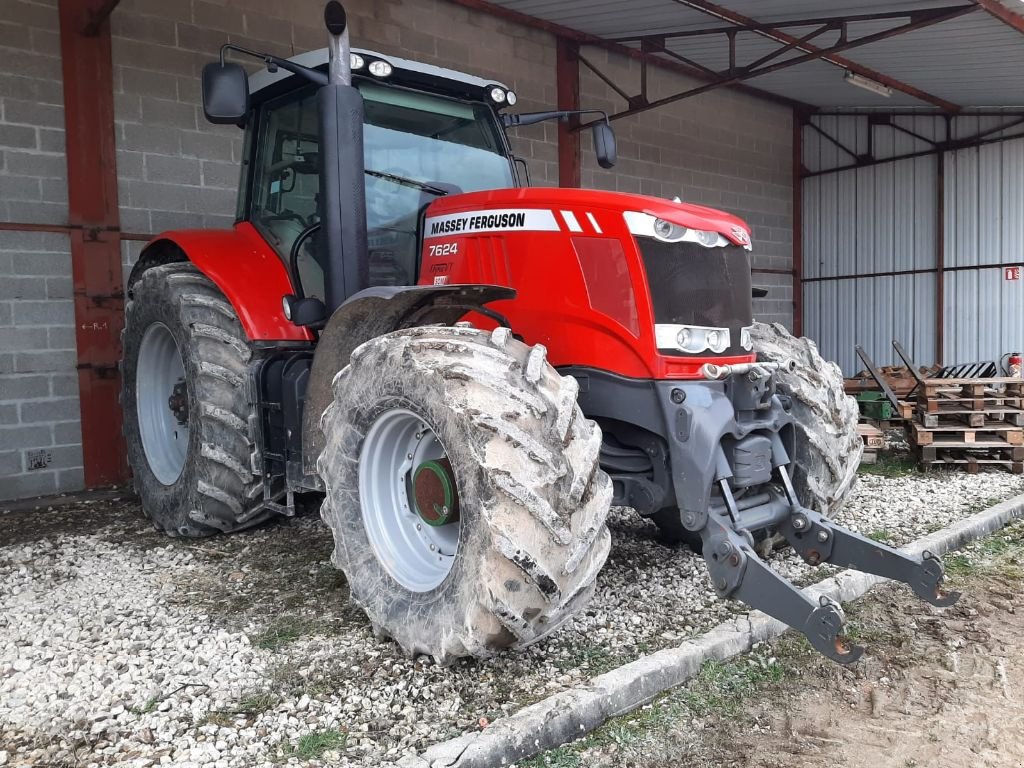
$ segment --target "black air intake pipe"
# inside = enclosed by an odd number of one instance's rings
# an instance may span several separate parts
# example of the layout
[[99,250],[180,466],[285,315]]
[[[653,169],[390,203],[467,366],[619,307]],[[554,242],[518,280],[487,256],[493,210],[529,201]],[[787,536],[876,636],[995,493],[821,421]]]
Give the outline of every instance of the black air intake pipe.
[[349,297],[368,286],[368,251],[363,143],[364,105],[361,94],[351,83],[349,32],[344,7],[336,0],[332,0],[326,4],[324,18],[329,37],[330,58],[328,83],[320,88],[317,95],[320,124],[320,204],[321,235],[326,256],[325,273],[326,305],[330,314]]

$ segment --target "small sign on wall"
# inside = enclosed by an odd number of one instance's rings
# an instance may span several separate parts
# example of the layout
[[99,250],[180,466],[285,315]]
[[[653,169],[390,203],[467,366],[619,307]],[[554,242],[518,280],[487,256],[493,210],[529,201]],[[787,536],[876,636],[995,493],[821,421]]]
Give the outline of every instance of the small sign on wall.
[[1017,266],[1018,267],[1008,267],[1004,268],[1004,279],[1007,281],[1019,281],[1021,278],[1021,267]]

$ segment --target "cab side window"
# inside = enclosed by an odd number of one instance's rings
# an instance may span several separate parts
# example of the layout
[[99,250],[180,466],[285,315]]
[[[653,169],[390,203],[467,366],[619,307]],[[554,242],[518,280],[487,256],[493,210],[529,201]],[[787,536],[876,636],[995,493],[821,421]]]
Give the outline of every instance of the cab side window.
[[[319,164],[319,136],[315,89],[303,89],[266,103],[261,107],[252,191],[251,222],[287,264],[293,245],[305,230],[318,222]],[[299,255],[299,268],[305,295],[323,298],[323,271],[315,258],[315,244],[318,239],[314,236],[306,239]]]

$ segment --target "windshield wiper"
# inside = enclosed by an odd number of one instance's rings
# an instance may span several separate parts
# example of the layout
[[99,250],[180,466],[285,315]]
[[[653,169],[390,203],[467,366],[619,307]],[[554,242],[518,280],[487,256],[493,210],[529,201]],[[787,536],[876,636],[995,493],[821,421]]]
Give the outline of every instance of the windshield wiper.
[[370,169],[365,169],[365,174],[375,177],[391,181],[398,184],[422,190],[437,196],[445,196],[449,194],[448,190],[442,189],[426,183],[389,173]]

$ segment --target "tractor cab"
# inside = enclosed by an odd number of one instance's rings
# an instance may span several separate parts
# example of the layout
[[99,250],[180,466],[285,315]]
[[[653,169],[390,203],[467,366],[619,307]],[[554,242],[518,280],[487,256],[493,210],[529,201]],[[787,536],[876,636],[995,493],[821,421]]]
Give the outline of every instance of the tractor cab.
[[[418,278],[424,209],[439,196],[519,186],[518,174],[501,121],[500,109],[516,102],[516,95],[503,84],[368,51],[355,50],[351,52],[352,83],[362,97],[364,108],[363,134],[368,258],[367,286],[415,285]],[[239,218],[250,221],[285,263],[294,263],[299,292],[325,301],[324,273],[326,248],[316,232],[319,224],[319,163],[320,137],[316,86],[288,72],[263,70],[250,79],[251,111],[246,120],[245,154],[238,212]],[[328,68],[328,49],[321,49],[290,60],[319,71]]]

